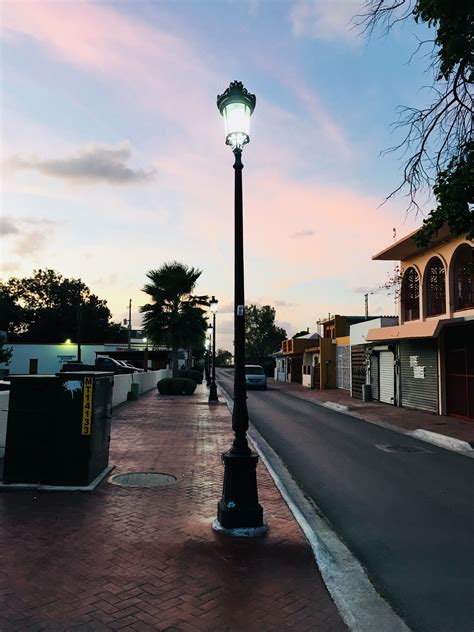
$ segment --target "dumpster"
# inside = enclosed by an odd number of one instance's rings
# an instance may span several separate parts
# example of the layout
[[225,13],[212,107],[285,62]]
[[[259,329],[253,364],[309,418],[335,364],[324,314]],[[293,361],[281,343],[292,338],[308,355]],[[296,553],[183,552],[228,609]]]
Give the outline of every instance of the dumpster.
[[113,373],[88,371],[50,375],[34,375],[12,376],[6,438],[3,479],[3,483],[23,483],[59,486],[87,486],[108,467],[113,383]]

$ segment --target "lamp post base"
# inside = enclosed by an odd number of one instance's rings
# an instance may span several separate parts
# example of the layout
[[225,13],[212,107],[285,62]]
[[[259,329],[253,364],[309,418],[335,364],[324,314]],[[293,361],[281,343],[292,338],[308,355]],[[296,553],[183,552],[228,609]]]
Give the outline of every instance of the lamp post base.
[[223,494],[221,499],[218,503],[218,511],[217,520],[221,528],[225,530],[232,529],[258,529],[265,526],[263,519],[263,510],[258,501],[256,474],[256,468],[259,456],[253,452],[248,455],[241,455],[227,452],[222,455],[224,466],[224,475]]
[[210,403],[218,403],[219,399],[218,401],[217,387],[215,383],[211,383],[208,401]]

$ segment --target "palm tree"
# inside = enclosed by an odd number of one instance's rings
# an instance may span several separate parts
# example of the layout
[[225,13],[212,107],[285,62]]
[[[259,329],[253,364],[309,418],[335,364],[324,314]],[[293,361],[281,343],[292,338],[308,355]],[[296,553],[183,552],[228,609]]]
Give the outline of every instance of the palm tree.
[[166,344],[172,348],[172,364],[173,376],[177,377],[178,367],[178,349],[192,346],[203,340],[207,324],[202,307],[208,306],[208,296],[194,296],[193,291],[202,271],[174,261],[163,264],[160,268],[148,271],[147,278],[151,281],[146,284],[142,290],[151,297],[152,302],[141,307],[140,312],[144,314],[144,331],[153,344]]

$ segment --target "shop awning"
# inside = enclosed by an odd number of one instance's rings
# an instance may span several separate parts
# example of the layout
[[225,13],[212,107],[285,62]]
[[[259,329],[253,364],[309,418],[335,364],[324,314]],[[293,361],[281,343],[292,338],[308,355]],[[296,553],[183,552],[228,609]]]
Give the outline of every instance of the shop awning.
[[437,337],[444,326],[454,324],[460,324],[472,320],[472,317],[462,317],[458,318],[450,318],[411,322],[403,325],[370,329],[366,336],[366,342],[391,341],[422,338],[433,338]]

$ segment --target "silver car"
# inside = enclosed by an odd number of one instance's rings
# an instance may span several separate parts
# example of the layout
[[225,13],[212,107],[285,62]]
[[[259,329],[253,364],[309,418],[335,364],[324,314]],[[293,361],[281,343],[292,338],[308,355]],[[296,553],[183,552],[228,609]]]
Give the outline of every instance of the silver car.
[[257,389],[266,390],[267,388],[267,379],[263,368],[259,365],[245,365],[245,371],[246,385],[248,390],[253,388]]

